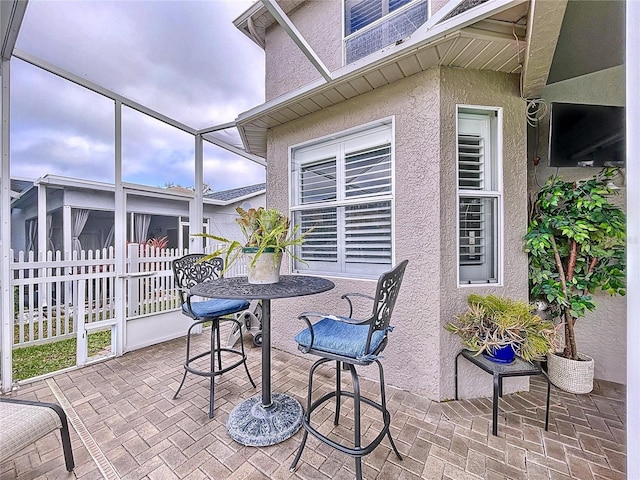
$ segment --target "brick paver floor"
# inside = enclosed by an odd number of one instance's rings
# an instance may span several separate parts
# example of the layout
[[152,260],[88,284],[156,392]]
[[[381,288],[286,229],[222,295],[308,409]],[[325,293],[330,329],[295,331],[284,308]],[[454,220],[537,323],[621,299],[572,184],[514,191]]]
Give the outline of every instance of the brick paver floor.
[[[72,474],[66,473],[58,434],[50,434],[0,466],[0,479],[124,479],[128,480],[213,479],[354,479],[354,460],[310,438],[295,473],[288,470],[303,432],[275,446],[257,448],[241,446],[228,436],[225,425],[229,413],[240,401],[260,392],[260,349],[248,346],[249,368],[258,386],[254,391],[242,368],[217,378],[215,419],[208,419],[208,380],[190,375],[177,400],[172,398],[182,376],[184,339],[177,339],[20,387],[12,396],[64,403],[69,416],[76,467]],[[411,393],[388,387],[387,392],[394,440],[404,460],[399,462],[386,440],[362,462],[365,480],[382,479],[620,479],[625,479],[625,389],[622,385],[597,381],[590,395],[572,395],[553,389],[549,432],[544,431],[546,383],[539,377],[533,377],[530,392],[504,396],[500,401],[498,437],[491,434],[491,401],[484,399],[437,403]],[[273,391],[290,393],[304,403],[310,359],[272,350]],[[344,421],[334,428],[330,410],[318,414],[324,423],[317,428],[349,439],[352,433],[348,421],[352,414],[348,402],[342,409]],[[363,430],[379,428],[379,415],[365,410]],[[333,385],[332,371],[326,370],[325,380],[318,382],[318,391],[325,391]],[[363,380],[362,389],[375,396],[377,384]],[[198,341],[207,341],[206,333]]]

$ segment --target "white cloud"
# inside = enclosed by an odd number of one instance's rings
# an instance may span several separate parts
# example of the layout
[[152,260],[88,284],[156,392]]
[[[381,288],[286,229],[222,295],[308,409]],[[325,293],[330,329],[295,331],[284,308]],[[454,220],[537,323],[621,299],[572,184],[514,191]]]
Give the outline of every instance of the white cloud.
[[[232,20],[249,7],[252,2],[236,1],[115,1],[29,2],[16,48],[56,65],[194,128],[201,128],[231,121],[240,113],[264,101],[264,53],[233,26]],[[114,106],[112,101],[18,60],[12,60],[12,175],[34,178],[50,173],[97,180],[113,181]],[[140,114],[125,111],[123,115],[123,168],[125,180],[157,186],[170,182],[186,185],[193,185],[193,137],[175,129],[162,126]],[[205,149],[205,181],[218,190],[264,181],[264,168],[218,148]]]

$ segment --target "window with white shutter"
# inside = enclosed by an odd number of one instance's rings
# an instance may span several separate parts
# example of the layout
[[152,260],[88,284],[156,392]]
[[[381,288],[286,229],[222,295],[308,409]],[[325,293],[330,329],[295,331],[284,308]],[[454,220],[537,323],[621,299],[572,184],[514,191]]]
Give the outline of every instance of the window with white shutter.
[[476,109],[469,107],[459,107],[458,112],[457,150],[458,210],[458,251],[459,281],[461,285],[485,283],[493,284],[499,282],[500,255],[499,234],[501,227],[501,207],[502,195],[499,175],[501,163],[497,141],[500,124],[498,110]]
[[309,232],[303,245],[297,248],[297,255],[302,261],[294,261],[294,270],[298,272],[319,272],[337,275],[353,275],[375,278],[392,266],[393,163],[391,122],[388,122],[327,140],[292,148],[292,209],[294,225],[299,225],[302,232]]

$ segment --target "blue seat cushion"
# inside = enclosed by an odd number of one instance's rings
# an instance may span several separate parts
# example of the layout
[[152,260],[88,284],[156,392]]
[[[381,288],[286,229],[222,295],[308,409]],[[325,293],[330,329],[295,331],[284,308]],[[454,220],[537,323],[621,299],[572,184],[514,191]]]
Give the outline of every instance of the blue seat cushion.
[[[194,315],[199,318],[217,317],[232,313],[238,312],[247,309],[250,305],[248,301],[235,299],[219,299],[215,298],[204,301],[196,302],[191,302],[191,309]],[[186,302],[183,306],[183,311],[188,315],[190,315]]]
[[[373,333],[369,351],[365,352],[367,337],[369,330],[369,325],[354,325],[338,321],[326,317],[313,325],[314,338],[312,348],[330,353],[360,360],[367,359],[368,356],[375,352],[385,338],[385,331],[377,330]],[[308,348],[311,341],[311,336],[308,327],[295,336],[296,342],[303,347]]]

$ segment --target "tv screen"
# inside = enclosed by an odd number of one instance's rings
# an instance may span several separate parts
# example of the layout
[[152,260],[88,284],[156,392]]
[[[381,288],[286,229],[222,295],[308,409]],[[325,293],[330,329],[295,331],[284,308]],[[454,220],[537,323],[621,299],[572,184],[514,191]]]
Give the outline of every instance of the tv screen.
[[593,167],[614,166],[625,167],[625,108],[623,107],[552,102],[551,107],[551,114],[549,140],[549,165],[555,167],[595,166]]

